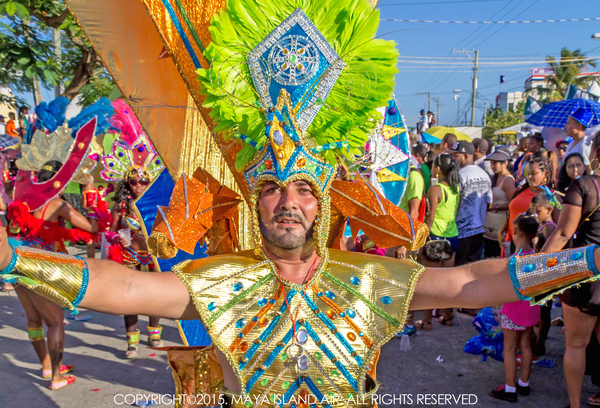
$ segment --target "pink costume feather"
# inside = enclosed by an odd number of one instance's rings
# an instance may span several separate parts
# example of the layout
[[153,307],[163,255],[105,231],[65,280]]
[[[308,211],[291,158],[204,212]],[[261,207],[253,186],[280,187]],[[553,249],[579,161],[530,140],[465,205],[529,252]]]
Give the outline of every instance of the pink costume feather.
[[121,140],[125,142],[131,147],[143,132],[142,126],[131,109],[123,99],[117,99],[111,103],[114,109],[114,113],[111,119],[111,126],[119,131]]

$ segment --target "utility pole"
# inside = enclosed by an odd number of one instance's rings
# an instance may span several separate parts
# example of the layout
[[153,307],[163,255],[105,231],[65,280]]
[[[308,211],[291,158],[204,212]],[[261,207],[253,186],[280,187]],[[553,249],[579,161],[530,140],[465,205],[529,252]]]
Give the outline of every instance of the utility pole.
[[[59,30],[53,27],[52,32],[52,41],[54,48],[54,53],[56,61],[59,66],[61,65],[61,34]],[[57,98],[62,95],[63,89],[63,85],[59,82],[54,88],[55,98]]]
[[439,97],[431,97],[436,103],[437,108],[436,113],[437,122],[441,127],[441,124],[439,114],[439,107],[440,105],[439,100],[440,102]]
[[[463,47],[463,50],[452,50],[453,53],[465,53],[474,64],[473,73],[472,91],[471,116],[471,126],[474,126],[475,116],[476,93],[477,91],[477,82],[478,60],[478,50],[465,51]],[[473,59],[469,53],[474,53],[475,57]]]
[[486,125],[487,106],[487,102],[484,102],[484,113],[482,123],[482,127],[485,127]]
[[430,111],[431,110],[430,106],[431,94],[430,92],[415,92],[415,94],[418,94],[427,95],[428,103],[428,109],[426,110]]
[[463,90],[459,89],[456,89],[453,91],[454,95],[454,100],[458,100],[457,107],[457,117],[456,126],[459,126],[460,118],[459,120],[460,112],[460,92]]

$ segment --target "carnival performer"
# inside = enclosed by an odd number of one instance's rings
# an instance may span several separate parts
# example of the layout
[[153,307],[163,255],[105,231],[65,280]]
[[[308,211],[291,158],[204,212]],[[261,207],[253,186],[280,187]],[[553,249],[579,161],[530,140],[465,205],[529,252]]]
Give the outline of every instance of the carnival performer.
[[[84,155],[68,154],[72,146],[81,143],[88,146],[93,136],[93,128],[87,130],[87,144],[84,140],[86,131],[77,140],[70,137],[70,129],[62,129],[49,135],[39,131],[34,135],[31,144],[23,146],[23,158],[16,161],[19,169],[15,191],[15,200],[8,207],[7,216],[10,222],[8,232],[28,247],[66,254],[65,242],[87,242],[95,239],[94,234],[98,232],[98,215],[90,222],[60,197],[64,188],[71,179],[85,183],[92,177],[88,172],[91,160]],[[33,347],[42,365],[42,377],[51,379],[50,390],[58,390],[75,382],[75,376],[64,376],[73,369],[75,365],[63,365],[62,361],[65,342],[64,317],[60,306],[21,285],[16,285],[15,290],[27,317],[27,331]],[[31,184],[29,171],[36,170],[36,183]],[[80,169],[76,174],[73,170],[69,173],[61,172],[62,167]],[[72,226],[69,230],[65,226],[66,221]],[[47,327],[47,338],[45,338],[44,323]],[[50,191],[41,186],[49,184]]]
[[[115,140],[111,154],[103,158],[104,169],[100,174],[106,181],[118,182],[114,196],[115,204],[111,212],[113,221],[111,227],[113,245],[109,249],[108,258],[135,270],[155,272],[155,268],[138,215],[132,208],[132,203],[142,195],[144,191],[164,166],[142,129],[141,125],[129,106],[123,101],[119,99],[111,102],[115,112],[112,118],[112,127],[120,132],[120,138]],[[138,315],[124,315],[128,347],[125,354],[127,359],[137,358],[140,332],[137,327]],[[159,324],[159,317],[149,316],[148,343],[153,347],[159,347],[163,345],[161,338],[163,328]]]
[[[346,218],[383,249],[403,244],[413,250],[423,245],[428,229],[391,203],[359,175],[355,181],[335,180],[339,161],[351,160],[364,149],[369,134],[380,123],[378,110],[390,100],[398,54],[391,43],[375,38],[380,13],[365,0],[268,2],[251,0],[231,0],[211,21],[212,40],[203,53],[211,68],[198,70],[204,108],[209,109],[214,131],[234,146],[227,151],[237,155],[237,177],[249,198],[253,249],[182,262],[167,272],[152,274],[132,270],[116,263],[92,259],[83,260],[8,244],[4,232],[0,237],[0,270],[69,309],[81,307],[113,314],[143,314],[175,319],[200,319],[214,342],[221,368],[214,368],[214,360],[196,348],[191,359],[173,363],[178,393],[225,395],[210,406],[228,401],[229,407],[307,405],[372,407],[376,401],[378,383],[368,374],[380,348],[402,329],[408,310],[461,307],[476,308],[521,300],[545,301],[561,288],[599,278],[600,252],[595,246],[562,252],[484,261],[452,268],[425,268],[413,261],[373,256],[330,248],[331,242],[339,244]],[[180,250],[190,253],[218,217],[223,204],[198,177],[181,176],[168,208],[160,208],[148,245],[157,256],[172,257]],[[183,374],[178,370],[186,366],[196,370]]]

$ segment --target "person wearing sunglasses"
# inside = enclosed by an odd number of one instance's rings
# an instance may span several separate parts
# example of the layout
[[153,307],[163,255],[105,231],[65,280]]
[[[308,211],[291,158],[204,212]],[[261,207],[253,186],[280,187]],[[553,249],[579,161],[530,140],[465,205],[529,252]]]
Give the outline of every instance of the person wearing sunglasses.
[[[115,233],[114,241],[119,243],[109,248],[109,258],[123,264],[132,269],[151,272],[155,270],[141,227],[141,223],[132,208],[132,203],[141,196],[150,183],[150,178],[146,171],[140,167],[129,172],[127,177],[118,184],[115,194],[115,205],[112,210],[113,220],[111,231]],[[138,315],[125,315],[124,317],[127,334],[128,347],[125,355],[127,359],[137,358],[140,332],[137,327]],[[162,330],[157,317],[149,317],[149,324],[148,328],[150,345],[154,347],[162,346],[161,334]]]
[[[118,128],[120,135],[113,144],[112,153],[103,157],[102,162],[105,168],[100,173],[104,180],[116,184],[114,200],[115,204],[111,212],[113,219],[109,240],[112,244],[108,251],[108,258],[136,271],[157,272],[146,243],[146,233],[142,228],[142,220],[138,218],[133,208],[134,201],[140,197],[165,166],[131,109],[123,100],[117,100],[112,103],[114,109],[113,126]],[[128,347],[125,354],[126,359],[137,358],[140,332],[137,327],[138,315],[124,315]],[[162,328],[157,317],[149,316],[148,342],[153,348],[162,346]],[[122,126],[123,122],[132,126]]]
[[564,140],[559,140],[556,144],[556,152],[558,160],[558,163],[559,167],[562,166],[563,160],[568,146],[568,142]]

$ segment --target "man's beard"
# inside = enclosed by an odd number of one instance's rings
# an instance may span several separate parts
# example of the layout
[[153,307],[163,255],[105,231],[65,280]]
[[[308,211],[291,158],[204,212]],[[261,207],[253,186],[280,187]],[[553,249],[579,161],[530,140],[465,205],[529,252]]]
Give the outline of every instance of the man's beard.
[[313,234],[314,228],[314,224],[309,227],[306,220],[296,214],[289,212],[274,215],[271,222],[275,223],[284,218],[292,218],[299,222],[304,227],[305,233],[301,235],[300,231],[294,231],[290,228],[283,229],[284,233],[281,235],[277,235],[274,233],[275,227],[273,231],[265,227],[264,223],[260,219],[260,227],[262,235],[266,241],[273,246],[286,250],[293,250],[303,247],[308,242],[314,239]]

